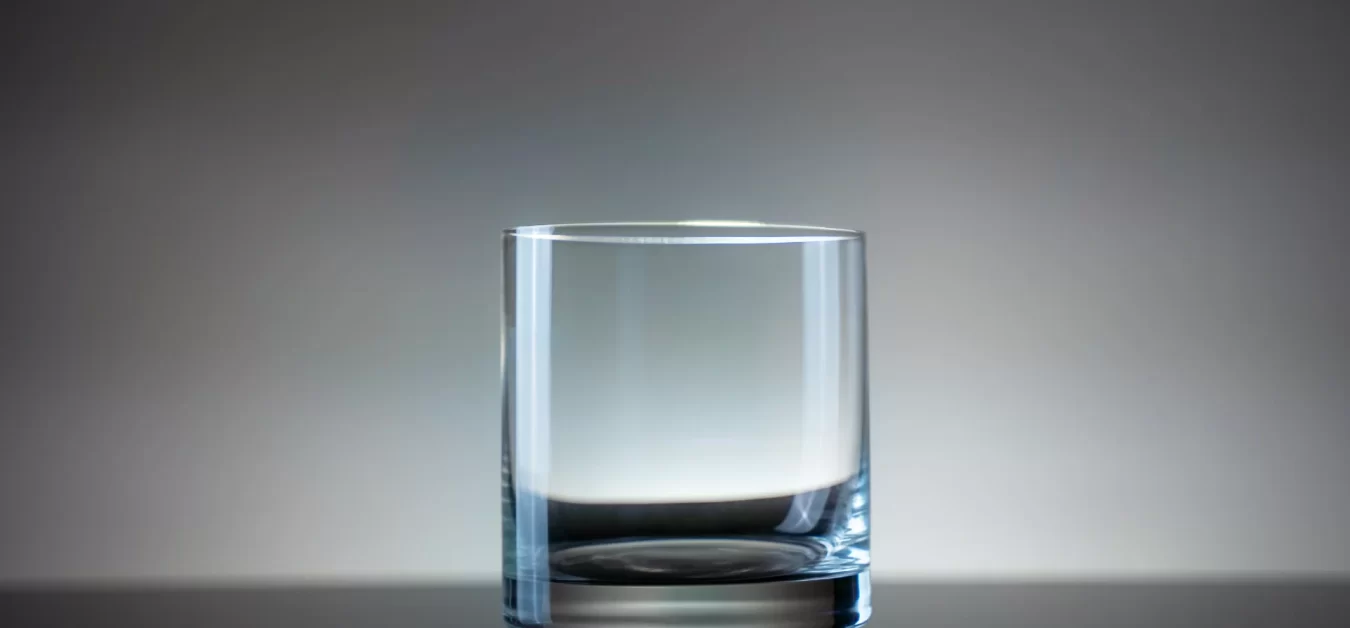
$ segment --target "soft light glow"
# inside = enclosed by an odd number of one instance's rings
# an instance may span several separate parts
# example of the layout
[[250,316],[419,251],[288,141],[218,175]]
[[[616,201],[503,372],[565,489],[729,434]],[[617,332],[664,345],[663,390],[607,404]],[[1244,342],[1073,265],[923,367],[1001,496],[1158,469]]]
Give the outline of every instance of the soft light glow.
[[754,227],[767,226],[767,223],[755,221],[721,220],[688,220],[684,221],[677,221],[676,224],[680,226],[707,227]]

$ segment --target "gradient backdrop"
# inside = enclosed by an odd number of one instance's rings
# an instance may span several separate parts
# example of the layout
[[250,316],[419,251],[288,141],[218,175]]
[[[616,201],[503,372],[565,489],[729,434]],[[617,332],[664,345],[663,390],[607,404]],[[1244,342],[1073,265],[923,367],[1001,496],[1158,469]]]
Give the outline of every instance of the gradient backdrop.
[[1336,2],[633,2],[333,3],[92,2],[12,5],[3,21],[0,276],[0,580],[7,582],[495,577],[499,550],[499,228],[562,221],[734,218],[847,226],[869,231],[876,572],[883,577],[1069,577],[1350,574],[1350,275],[1350,12]]

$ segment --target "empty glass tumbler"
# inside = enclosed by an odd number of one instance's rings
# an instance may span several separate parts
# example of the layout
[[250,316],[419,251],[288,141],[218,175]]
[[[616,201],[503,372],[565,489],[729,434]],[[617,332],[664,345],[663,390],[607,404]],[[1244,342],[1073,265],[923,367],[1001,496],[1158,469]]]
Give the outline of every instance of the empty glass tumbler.
[[645,615],[678,622],[681,616],[741,625],[845,626],[862,624],[870,614],[867,373],[864,243],[861,233],[849,230],[736,222],[691,221],[671,223],[586,224],[520,227],[504,232],[503,456],[504,612],[507,621],[523,626],[616,624]]

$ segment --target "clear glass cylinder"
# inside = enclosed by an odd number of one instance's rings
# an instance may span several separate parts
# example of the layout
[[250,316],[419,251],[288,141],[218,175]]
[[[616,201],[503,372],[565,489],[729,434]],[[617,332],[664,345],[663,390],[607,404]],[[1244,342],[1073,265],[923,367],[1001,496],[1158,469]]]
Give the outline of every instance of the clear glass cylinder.
[[[526,226],[504,232],[503,488],[505,616],[516,625],[582,625],[602,616],[605,596],[668,618],[693,609],[707,620],[710,598],[727,614],[772,612],[745,599],[780,599],[778,594],[727,595],[726,586],[798,587],[778,593],[817,603],[814,613],[794,609],[790,616],[815,618],[804,625],[855,626],[869,614],[867,569],[869,564],[867,371],[864,244],[861,232],[758,223],[698,222]],[[650,587],[678,587],[681,595],[651,595]]]

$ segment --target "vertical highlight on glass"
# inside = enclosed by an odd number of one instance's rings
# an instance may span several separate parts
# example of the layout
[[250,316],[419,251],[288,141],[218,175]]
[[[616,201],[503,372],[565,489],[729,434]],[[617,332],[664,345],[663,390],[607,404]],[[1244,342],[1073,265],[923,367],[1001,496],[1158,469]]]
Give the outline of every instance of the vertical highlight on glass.
[[866,291],[864,239],[860,232],[840,229],[717,221],[585,224],[520,227],[504,231],[502,472],[504,617],[519,626],[614,626],[641,623],[743,626],[857,626],[870,616]]

